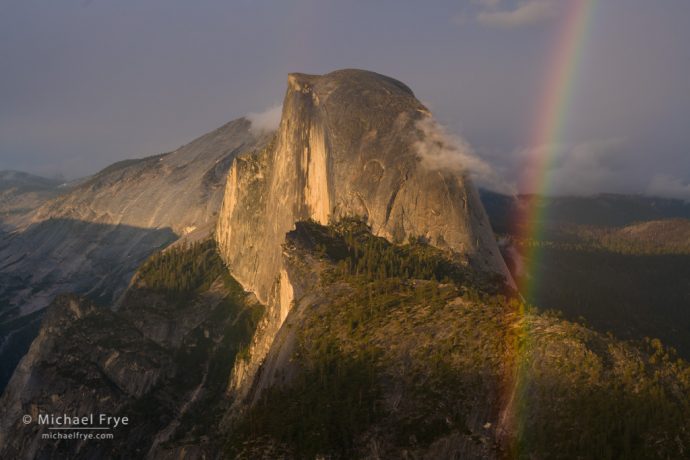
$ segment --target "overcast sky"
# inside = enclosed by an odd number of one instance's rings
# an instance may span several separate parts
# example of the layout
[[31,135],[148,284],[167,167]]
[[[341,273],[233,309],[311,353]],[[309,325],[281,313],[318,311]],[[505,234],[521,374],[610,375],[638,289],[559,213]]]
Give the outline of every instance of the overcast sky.
[[[540,96],[546,83],[552,46],[563,24],[563,4],[573,0],[472,0],[439,2],[399,1],[334,1],[42,0],[0,0],[0,169],[16,169],[49,176],[61,174],[70,179],[89,174],[115,161],[169,151],[243,114],[262,111],[282,102],[288,72],[323,73],[340,68],[358,67],[389,75],[407,83],[450,132],[465,139],[508,185],[516,183],[528,151],[544,147],[530,144]],[[595,5],[582,60],[575,77],[574,98],[552,173],[553,193],[633,192],[690,198],[690,0],[598,0]]]

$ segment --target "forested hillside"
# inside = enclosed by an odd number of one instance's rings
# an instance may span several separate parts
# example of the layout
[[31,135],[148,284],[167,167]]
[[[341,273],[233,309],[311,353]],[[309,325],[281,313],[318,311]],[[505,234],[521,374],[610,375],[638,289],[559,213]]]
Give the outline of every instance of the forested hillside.
[[[606,195],[587,197],[545,198],[539,224],[543,230],[539,240],[525,238],[522,227],[513,224],[522,202],[505,196],[485,192],[482,196],[493,227],[503,244],[502,251],[515,278],[534,287],[532,303],[541,309],[559,311],[569,320],[583,321],[600,332],[614,332],[618,337],[640,341],[646,338],[659,338],[686,359],[690,358],[690,205],[682,201],[638,196]],[[525,225],[538,225],[532,222]]]
[[[500,292],[494,281],[450,259],[417,239],[399,247],[372,236],[363,224],[351,221],[329,227],[303,222],[288,237],[287,248],[308,266],[324,265],[320,286],[298,302],[285,325],[296,337],[282,339],[290,353],[290,363],[284,370],[287,380],[270,387],[236,424],[227,442],[227,453],[245,458],[280,456],[307,458],[323,455],[335,458],[387,457],[470,458],[676,458],[684,456],[690,443],[690,367],[656,340],[635,346],[550,314],[536,313],[508,292]],[[407,261],[426,268],[416,271]]]

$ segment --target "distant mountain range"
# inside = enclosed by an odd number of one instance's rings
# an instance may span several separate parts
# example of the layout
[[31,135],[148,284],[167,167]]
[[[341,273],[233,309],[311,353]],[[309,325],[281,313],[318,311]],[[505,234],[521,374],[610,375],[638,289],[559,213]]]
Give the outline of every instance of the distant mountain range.
[[[542,209],[537,215],[547,220],[543,223],[548,227],[568,224],[609,227],[618,227],[646,221],[678,218],[690,219],[690,203],[682,200],[654,197],[641,195],[603,194],[587,196],[546,196],[527,195],[509,196],[486,190],[480,190],[480,195],[495,232],[502,234],[514,232],[513,223],[514,216],[536,200]],[[531,221],[528,225],[535,225]]]
[[14,227],[12,223],[18,221],[21,216],[36,208],[49,199],[54,197],[61,193],[60,187],[61,181],[46,178],[16,171],[0,171],[0,230]]
[[52,189],[60,185],[63,181],[56,179],[51,179],[18,171],[4,170],[6,171],[0,171],[0,190],[4,191],[11,188],[15,188],[21,191]]
[[[494,228],[503,240],[502,252],[516,280],[535,285],[533,303],[541,308],[561,311],[568,319],[582,321],[603,332],[610,331],[623,338],[638,340],[648,337],[659,337],[668,345],[675,347],[684,358],[690,359],[690,213],[690,204],[680,200],[641,196],[604,194],[587,197],[543,197],[529,196],[511,197],[482,190],[481,197]],[[530,229],[539,226],[542,230],[539,240],[526,239],[522,227],[513,225],[516,215],[524,216],[524,209],[536,199],[544,209],[537,213],[542,222],[529,222]],[[536,259],[529,249],[535,246],[540,248]]]

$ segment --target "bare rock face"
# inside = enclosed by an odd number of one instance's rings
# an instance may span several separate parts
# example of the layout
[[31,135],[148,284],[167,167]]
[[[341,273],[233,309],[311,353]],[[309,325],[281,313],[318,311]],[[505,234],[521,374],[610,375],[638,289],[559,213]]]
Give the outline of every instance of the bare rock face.
[[[37,436],[38,426],[29,426],[21,422],[22,416],[27,413],[36,421],[42,409],[61,411],[86,411],[95,413],[99,410],[118,411],[132,398],[141,398],[165,373],[170,373],[171,359],[159,348],[143,342],[140,334],[127,323],[114,317],[113,313],[74,296],[63,296],[56,299],[45,318],[42,329],[16,371],[1,398],[3,403],[0,412],[0,448],[3,458],[48,458],[46,451],[52,447]],[[104,348],[105,343],[118,343],[121,347],[115,351]],[[102,330],[92,327],[97,323],[108,326]]]
[[46,203],[34,211],[24,227],[0,237],[0,280],[7,281],[0,290],[0,299],[21,309],[24,314],[45,307],[58,292],[75,292],[100,297],[107,302],[122,292],[138,264],[152,251],[168,244],[179,237],[195,233],[209,233],[214,227],[221,201],[227,172],[235,155],[265,142],[265,138],[258,138],[250,130],[250,121],[239,119],[199,138],[171,153],[117,163],[105,169],[74,188],[69,192]]
[[[289,281],[282,266],[281,248],[286,232],[293,230],[295,221],[311,219],[323,224],[347,216],[363,216],[375,234],[396,242],[403,242],[409,237],[420,237],[476,268],[509,277],[477,193],[466,172],[429,168],[420,160],[419,145],[427,136],[418,124],[432,116],[402,82],[371,72],[358,70],[340,70],[323,76],[289,74],[280,127],[273,143],[261,151],[235,160],[230,172],[216,232],[221,253],[234,277],[269,307],[266,321],[274,321],[259,328],[268,332],[266,337],[256,339],[255,359],[261,361],[290,307],[292,289],[284,284]],[[251,372],[240,372],[246,380],[251,378]],[[243,383],[239,381],[233,385],[239,389]]]
[[128,160],[111,165],[80,185],[72,193],[44,205],[33,216],[33,223],[51,219],[69,219],[111,225],[127,225],[147,229],[169,227],[176,235],[184,235],[215,221],[212,214],[219,210],[226,174],[234,156],[239,153],[254,148],[258,140],[250,129],[250,122],[244,119],[238,119],[202,136],[170,153],[134,160]]
[[[222,273],[222,264],[213,247],[197,253],[196,260],[206,262],[200,273],[204,280],[189,293],[174,295],[136,275],[117,312],[95,305],[87,299],[73,295],[58,296],[46,310],[38,335],[16,369],[0,399],[0,459],[65,458],[95,459],[100,458],[221,458],[208,452],[220,452],[223,438],[214,434],[219,427],[211,413],[224,407],[223,395],[236,352],[253,331],[255,308],[260,308],[251,294],[246,293],[226,274]],[[67,414],[71,416],[85,416],[104,413],[119,417],[128,417],[130,424],[117,427],[113,440],[98,442],[79,440],[48,440],[42,438],[52,424],[37,423],[40,414]],[[184,450],[195,433],[201,431],[207,436],[205,440],[194,439],[192,453]],[[28,413],[32,418],[32,423],[24,423],[22,417]]]
[[[233,159],[238,154],[265,144],[269,136],[254,133],[248,120],[241,118],[219,128],[170,153],[117,163],[74,186],[67,192],[48,201],[22,218],[23,225],[8,232],[0,232],[0,364],[0,390],[4,385],[15,364],[28,347],[31,333],[19,333],[26,326],[18,319],[43,309],[59,294],[71,292],[85,295],[101,304],[110,304],[122,295],[138,265],[151,253],[182,237],[191,239],[203,237],[213,231],[221,204],[227,174]],[[35,335],[36,320],[32,324]]]

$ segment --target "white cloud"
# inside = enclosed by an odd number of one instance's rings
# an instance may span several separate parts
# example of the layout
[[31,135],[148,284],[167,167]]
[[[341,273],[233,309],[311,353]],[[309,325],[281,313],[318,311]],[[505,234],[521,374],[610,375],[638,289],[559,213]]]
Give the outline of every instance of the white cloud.
[[489,163],[478,157],[470,145],[462,138],[450,134],[430,116],[417,121],[416,127],[421,131],[421,135],[415,146],[423,166],[431,170],[448,170],[460,172],[466,172],[481,186],[499,192],[510,194],[514,193],[514,189],[499,178]]
[[251,129],[255,134],[259,134],[277,130],[282,116],[282,105],[276,105],[258,113],[250,113],[245,116],[251,123]]
[[[629,152],[625,147],[625,140],[620,138],[611,138],[568,145],[563,144],[553,145],[544,145],[531,149],[521,151],[517,153],[522,178],[530,178],[523,187],[528,187],[532,184],[541,184],[541,175],[543,171],[533,169],[541,167],[535,159],[539,159],[545,156],[553,156],[554,160],[547,171],[549,183],[547,193],[557,195],[586,195],[602,192],[626,192],[630,187]],[[544,192],[544,190],[527,189],[520,192]]]
[[690,201],[690,182],[684,182],[680,179],[666,174],[655,174],[652,178],[647,188],[647,194],[657,196],[669,198],[677,198]]
[[482,24],[487,26],[505,28],[516,28],[530,26],[551,18],[556,15],[557,11],[556,4],[551,0],[529,0],[521,2],[514,9],[498,9],[498,2],[489,0],[481,2],[485,9],[477,14],[477,21]]

